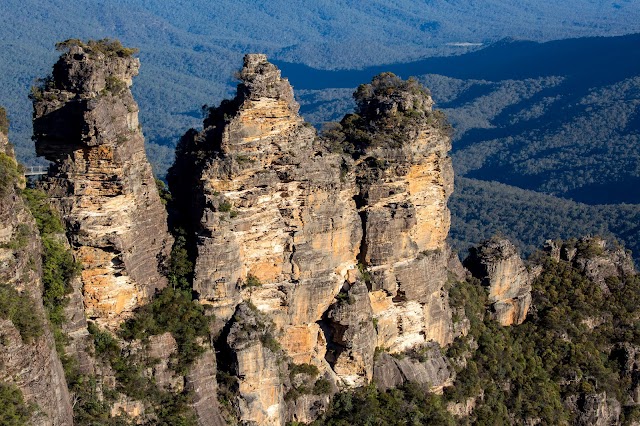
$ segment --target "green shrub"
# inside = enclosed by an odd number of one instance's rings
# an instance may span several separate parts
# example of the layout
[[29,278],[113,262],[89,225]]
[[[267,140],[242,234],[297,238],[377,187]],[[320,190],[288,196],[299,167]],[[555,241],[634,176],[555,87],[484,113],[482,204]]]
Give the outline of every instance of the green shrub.
[[367,267],[367,266],[360,262],[357,265],[358,270],[360,274],[362,281],[368,284],[371,283],[372,279],[371,273],[369,271]]
[[22,191],[22,195],[36,221],[40,234],[43,235],[61,233],[65,232],[61,219],[55,210],[51,208],[47,196],[43,191],[35,189],[26,189]]
[[0,284],[0,318],[10,320],[19,331],[23,341],[28,342],[42,335],[43,329],[42,318],[38,315],[35,303],[31,297],[26,294],[22,294],[9,285],[4,284]]
[[282,347],[276,338],[269,332],[267,332],[260,336],[260,340],[263,346],[268,349],[272,352],[277,354],[282,351]]
[[57,325],[61,325],[64,320],[64,315],[63,310],[67,303],[66,296],[73,291],[70,280],[79,273],[81,267],[79,263],[75,261],[70,250],[66,247],[58,240],[43,234],[42,241],[43,248],[42,269],[42,277],[44,290],[43,297],[44,304],[48,311],[51,322]]
[[55,325],[60,326],[64,319],[63,309],[66,304],[66,296],[73,291],[71,280],[81,271],[81,265],[75,261],[72,253],[58,238],[57,234],[64,232],[62,222],[56,211],[50,205],[46,195],[42,190],[26,189],[23,193],[23,197],[36,221],[42,240],[43,253],[42,258],[43,288],[44,286],[43,300],[49,314],[50,321]]
[[259,278],[252,274],[248,274],[243,284],[244,287],[257,287],[262,285],[262,283]]
[[314,365],[306,363],[301,364],[290,364],[289,368],[291,379],[298,374],[305,374],[309,376],[314,379],[318,376],[319,372],[318,368]]
[[6,111],[3,107],[0,107],[0,132],[5,133],[3,134],[8,135],[9,128],[9,124],[10,124],[7,116]]
[[30,417],[35,408],[25,403],[22,393],[15,385],[0,382],[0,424],[7,426],[20,426],[29,424]]
[[105,90],[111,93],[116,96],[124,92],[128,88],[125,82],[114,76],[107,76],[105,82]]
[[218,207],[218,211],[223,212],[230,212],[232,208],[232,204],[229,202],[225,200],[224,201],[220,203]]
[[167,186],[164,181],[161,180],[156,178],[155,181],[158,192],[162,202],[165,205],[173,201],[171,193],[167,187]]
[[318,395],[326,394],[331,393],[332,387],[331,383],[328,379],[324,378],[319,378],[314,384],[312,392],[313,394]]
[[88,323],[88,331],[93,337],[94,346],[96,354],[103,359],[107,360],[112,359],[120,355],[120,348],[116,339],[107,331],[103,331],[96,325],[90,321]]
[[5,196],[11,192],[21,177],[17,164],[14,159],[5,154],[0,151],[0,196]]
[[150,336],[170,332],[176,340],[178,348],[177,354],[170,365],[178,374],[185,374],[190,366],[205,350],[198,342],[199,338],[209,339],[209,325],[213,318],[205,315],[204,307],[197,302],[193,300],[190,292],[167,287],[157,294],[151,302],[137,309],[132,318],[123,323],[119,332],[120,336],[126,340],[140,339],[144,341]]
[[175,238],[170,257],[168,276],[169,282],[172,288],[185,291],[189,291],[192,287],[191,281],[192,279],[194,267],[193,263],[190,258],[187,248],[186,232],[181,228],[177,228],[174,232],[174,236]]
[[315,426],[326,425],[333,426],[356,425],[440,425],[444,426],[455,424],[453,417],[447,411],[440,396],[429,393],[427,387],[412,383],[408,383],[398,388],[384,391],[378,391],[373,384],[358,389],[340,392],[334,396],[328,409],[324,416],[311,424]]
[[62,42],[56,43],[56,49],[60,51],[65,51],[74,46],[82,47],[87,53],[92,54],[102,53],[107,56],[130,57],[140,51],[136,48],[127,48],[123,46],[119,40],[115,39],[104,38],[99,40],[88,40],[86,43],[78,39],[68,39]]

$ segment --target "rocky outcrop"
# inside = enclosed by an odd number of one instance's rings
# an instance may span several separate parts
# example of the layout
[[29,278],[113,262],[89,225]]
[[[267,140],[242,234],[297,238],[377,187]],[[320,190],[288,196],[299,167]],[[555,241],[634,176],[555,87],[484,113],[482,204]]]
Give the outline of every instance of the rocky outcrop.
[[358,281],[347,291],[341,292],[337,301],[329,310],[327,314],[330,342],[328,349],[327,359],[335,372],[346,385],[354,387],[366,385],[373,378],[373,362],[375,349],[377,341],[367,289],[364,283]]
[[634,275],[636,271],[631,253],[620,246],[611,245],[604,239],[597,237],[584,237],[579,239],[568,240],[560,244],[550,241],[546,242],[545,250],[550,253],[558,260],[563,260],[571,263],[574,267],[582,272],[591,280],[597,283],[604,292],[609,293],[606,282],[607,278],[616,278],[620,279]]
[[284,385],[282,379],[286,374],[286,367],[281,349],[274,335],[275,331],[273,326],[264,315],[248,304],[242,303],[237,308],[227,339],[227,343],[233,354],[234,359],[233,372],[238,379],[239,392],[238,404],[240,415],[240,420],[243,424],[280,426],[285,423]]
[[227,424],[221,414],[217,398],[218,386],[216,379],[217,367],[216,357],[213,349],[209,349],[195,361],[185,379],[185,389],[193,393],[192,402],[192,406],[196,413],[199,426],[223,426]]
[[86,314],[102,325],[115,327],[136,307],[143,303],[158,289],[167,284],[160,271],[173,241],[167,231],[166,212],[159,196],[151,170],[144,151],[144,140],[138,121],[138,107],[131,94],[132,79],[138,72],[139,60],[131,56],[132,51],[114,42],[102,41],[85,44],[79,41],[69,41],[59,47],[65,51],[54,66],[52,75],[32,95],[34,107],[34,135],[37,153],[54,162],[42,184],[61,213],[76,257],[82,264],[82,287]]
[[[26,402],[36,405],[29,423],[35,425],[64,425],[73,423],[72,409],[62,366],[57,354],[44,309],[42,296],[43,286],[41,279],[41,243],[34,220],[16,189],[24,184],[22,175],[18,171],[12,148],[5,134],[0,129],[0,299],[0,303],[3,307],[0,317],[0,382],[15,384],[22,393]],[[17,313],[22,317],[3,316],[14,309],[23,309]],[[10,295],[16,295],[12,300]]]
[[492,306],[494,318],[503,326],[521,324],[525,319],[531,303],[531,286],[534,276],[527,270],[514,245],[506,239],[495,238],[486,241],[479,246],[470,249],[470,253],[464,262],[465,267],[488,288],[488,298]]
[[291,87],[264,55],[246,55],[236,98],[211,110],[203,132],[186,134],[178,148],[176,162],[167,177],[177,205],[183,207],[185,221],[198,224],[193,230],[197,237],[194,288],[203,303],[211,304],[221,325],[232,316],[240,300],[251,300],[260,311],[268,314],[287,338],[281,342],[287,354],[298,364],[323,359],[326,348],[325,338],[318,324],[346,280],[355,280],[357,255],[362,235],[360,221],[353,201],[354,187],[340,179],[340,157],[315,144],[315,130],[300,118]]
[[436,343],[416,347],[406,354],[392,356],[385,352],[377,354],[374,365],[374,380],[378,388],[382,390],[401,386],[408,382],[420,383],[429,386],[432,392],[441,393],[444,387],[452,385],[455,376],[447,360]]
[[146,352],[147,358],[154,361],[151,373],[156,384],[161,389],[177,393],[182,391],[184,387],[184,382],[183,378],[170,369],[169,363],[172,356],[176,353],[178,349],[176,341],[172,334],[167,332],[162,334],[149,337]]
[[616,359],[621,367],[621,375],[626,382],[630,383],[628,396],[626,396],[626,400],[620,401],[627,406],[640,406],[640,348],[627,342],[617,344],[614,348],[611,354],[611,358]]
[[601,392],[603,393],[572,396],[568,398],[565,404],[570,411],[576,415],[574,424],[580,426],[601,426],[616,425],[620,424],[621,408],[621,404],[614,398],[608,398],[606,392]]

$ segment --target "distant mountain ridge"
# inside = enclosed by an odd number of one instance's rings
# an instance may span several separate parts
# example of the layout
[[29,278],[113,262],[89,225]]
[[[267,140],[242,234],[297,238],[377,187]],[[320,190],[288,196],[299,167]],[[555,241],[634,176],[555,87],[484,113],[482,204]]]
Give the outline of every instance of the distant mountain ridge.
[[400,62],[431,56],[463,53],[468,49],[446,45],[452,42],[477,42],[486,45],[510,35],[538,41],[595,35],[612,36],[640,31],[640,4],[632,1],[607,2],[574,0],[563,2],[528,0],[523,2],[491,0],[476,4],[470,2],[437,0],[420,2],[400,0],[391,5],[379,0],[362,3],[342,1],[334,2],[232,1],[208,2],[197,0],[170,7],[162,3],[139,0],[116,0],[105,2],[90,0],[61,1],[5,0],[0,5],[0,94],[12,120],[12,140],[16,143],[18,156],[23,160],[34,161],[31,141],[30,106],[26,97],[34,80],[48,73],[48,66],[55,58],[51,48],[56,42],[69,38],[119,38],[127,45],[140,47],[143,65],[135,90],[141,106],[141,118],[152,160],[159,164],[157,172],[165,171],[172,159],[172,151],[165,147],[174,146],[184,128],[199,125],[200,105],[216,103],[231,93],[232,83],[230,76],[244,52],[265,52],[273,59],[301,63],[321,68],[359,68],[376,64]]

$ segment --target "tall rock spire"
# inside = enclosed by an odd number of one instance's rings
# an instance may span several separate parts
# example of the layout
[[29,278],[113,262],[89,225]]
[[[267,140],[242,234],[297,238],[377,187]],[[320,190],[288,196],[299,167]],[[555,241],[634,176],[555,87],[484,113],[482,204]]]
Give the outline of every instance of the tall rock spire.
[[139,60],[133,57],[134,50],[125,48],[117,41],[102,40],[85,43],[77,40],[70,40],[57,46],[63,53],[53,68],[53,73],[32,94],[34,110],[34,136],[37,154],[53,162],[42,185],[62,214],[67,230],[67,235],[77,258],[82,264],[82,281],[86,314],[104,325],[116,326],[136,307],[143,303],[159,288],[167,285],[160,271],[171,247],[172,239],[167,229],[167,214],[158,194],[151,168],[144,151],[144,138],[138,122],[138,107],[130,91],[133,77],[138,74]]
[[[196,238],[196,252],[194,287],[202,302],[212,306],[221,326],[228,320],[249,321],[248,316],[238,315],[237,307],[244,300],[250,301],[274,323],[275,334],[285,353],[296,363],[314,363],[322,371],[331,370],[325,358],[326,340],[318,323],[348,279],[353,278],[361,237],[360,221],[353,201],[354,187],[340,177],[340,157],[317,146],[316,131],[300,117],[291,86],[276,67],[268,62],[264,54],[245,55],[236,97],[211,110],[201,133],[189,132],[178,145],[176,161],[168,176],[171,189],[188,222],[198,224],[191,229]],[[242,404],[241,419],[262,424],[283,424],[284,406],[282,384],[263,388],[258,387],[245,396],[252,404]],[[241,378],[240,389],[249,389],[265,377],[280,377],[272,368],[278,356],[257,342],[236,352],[235,373]],[[255,358],[265,364],[256,370],[242,370]],[[237,346],[237,336],[232,333],[229,342],[232,348]]]
[[370,295],[378,325],[378,346],[400,351],[433,340],[444,346],[453,340],[453,331],[447,295],[444,290],[450,250],[445,240],[449,231],[451,216],[446,202],[453,190],[453,170],[449,152],[451,143],[444,115],[432,109],[433,102],[428,91],[414,79],[404,80],[390,73],[383,73],[373,78],[371,84],[362,84],[354,94],[357,106],[356,113],[346,116],[337,131],[342,134],[344,148],[352,153],[356,186],[358,190],[357,201],[363,228],[363,240],[359,259],[371,274]]

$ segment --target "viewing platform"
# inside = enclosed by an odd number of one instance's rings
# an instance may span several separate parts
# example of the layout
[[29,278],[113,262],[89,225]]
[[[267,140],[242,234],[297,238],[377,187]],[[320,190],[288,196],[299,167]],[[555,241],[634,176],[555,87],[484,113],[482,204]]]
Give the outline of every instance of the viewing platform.
[[48,168],[44,166],[24,166],[24,173],[25,177],[36,176],[44,175],[47,174],[47,170]]

